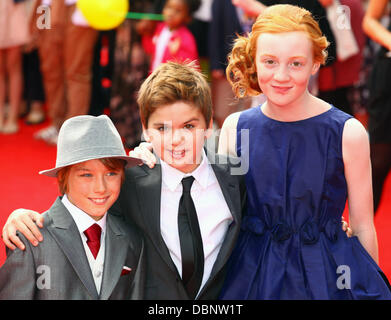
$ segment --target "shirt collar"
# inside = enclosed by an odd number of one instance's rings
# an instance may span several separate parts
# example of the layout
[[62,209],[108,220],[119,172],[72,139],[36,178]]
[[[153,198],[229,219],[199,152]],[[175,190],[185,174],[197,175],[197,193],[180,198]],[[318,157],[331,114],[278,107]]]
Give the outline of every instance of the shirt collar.
[[200,164],[193,172],[189,173],[184,173],[172,167],[162,160],[160,160],[161,164],[162,174],[162,181],[166,184],[170,191],[174,191],[178,186],[181,182],[184,177],[193,176],[197,182],[201,185],[202,188],[207,188],[208,184],[210,181],[209,177],[211,168],[208,159],[204,150],[202,150],[202,159]]
[[66,194],[65,193],[62,199],[62,202],[66,208],[67,208],[76,224],[80,233],[82,233],[91,226],[96,223],[102,228],[102,232],[104,233],[106,228],[106,225],[107,211],[102,218],[98,221],[95,220],[82,210],[70,202]]

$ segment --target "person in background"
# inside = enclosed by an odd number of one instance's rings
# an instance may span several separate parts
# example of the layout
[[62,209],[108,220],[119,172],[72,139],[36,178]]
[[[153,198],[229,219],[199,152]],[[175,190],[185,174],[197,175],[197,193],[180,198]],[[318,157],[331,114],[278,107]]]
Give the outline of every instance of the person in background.
[[37,21],[32,21],[33,11],[36,7],[37,2],[41,0],[33,0],[26,3],[28,6],[28,17],[30,33],[31,33],[29,43],[24,46],[23,51],[23,64],[24,86],[24,92],[23,97],[26,103],[26,110],[28,112],[25,118],[26,124],[31,125],[39,124],[44,121],[46,117],[44,107],[45,99],[42,75],[40,69],[40,60],[38,50],[38,43],[39,33],[36,27],[32,26]]
[[[342,28],[351,28],[358,50],[356,54],[350,56],[345,59],[341,59],[337,57],[335,63],[328,67],[327,79],[322,79],[324,84],[323,88],[320,82],[318,97],[332,104],[348,114],[354,115],[354,111],[351,104],[351,96],[354,85],[358,83],[361,69],[363,62],[363,52],[366,40],[366,37],[362,29],[362,23],[364,15],[364,11],[360,0],[339,0],[337,6],[346,12],[348,21],[340,21]],[[326,8],[332,5],[335,0],[318,0]],[[338,23],[338,18],[336,22]]]
[[115,63],[114,58],[114,52],[116,40],[116,34],[117,28],[111,30],[99,31],[99,33],[94,50],[94,54],[92,70],[92,91],[89,111],[88,114],[91,115],[96,116],[104,114],[105,109],[109,108],[112,86],[112,80],[114,67]]
[[[110,104],[110,117],[115,125],[124,141],[125,145],[128,149],[133,149],[142,140],[142,129],[137,102],[137,93],[142,83],[148,75],[149,69],[149,58],[141,44],[142,40],[137,30],[138,24],[148,24],[146,20],[132,20],[128,19],[117,28],[116,35],[114,52],[113,75]],[[129,8],[130,12],[148,12],[152,10],[153,2],[142,0],[133,0],[129,2]]]
[[157,24],[154,34],[149,40],[153,42],[150,46],[151,58],[151,71],[155,70],[160,64],[169,61],[195,61],[199,66],[199,60],[197,44],[193,35],[187,27],[192,19],[192,15],[200,7],[200,0],[167,0],[164,5],[163,12],[164,21]]
[[[0,133],[7,134],[11,134],[16,133],[19,129],[18,121],[20,104],[21,104],[23,85],[22,58],[22,45],[28,43],[29,39],[28,23],[27,13],[24,4],[24,0],[1,0],[0,5]],[[5,111],[5,105],[7,97],[8,92],[9,109]],[[6,79],[8,76],[8,84]],[[7,86],[9,89],[7,92]]]
[[[43,0],[36,5],[49,6],[51,14],[51,28],[39,30],[39,52],[46,100],[50,122],[49,126],[35,133],[35,138],[43,140],[49,144],[57,144],[58,131],[63,122],[70,117],[88,114],[91,98],[92,76],[92,68],[94,49],[98,34],[97,30],[90,27],[82,14],[76,7],[77,0]],[[38,14],[34,10],[33,23],[38,18]]]
[[373,40],[382,46],[377,54],[369,80],[369,99],[368,112],[369,116],[368,123],[368,129],[370,138],[371,150],[371,157],[373,181],[374,203],[375,213],[378,208],[380,203],[384,182],[390,171],[391,167],[391,132],[390,128],[391,122],[391,92],[390,88],[391,78],[391,22],[389,23],[388,28],[384,27],[380,21],[387,13],[387,7],[391,2],[387,0],[370,0],[363,22],[363,28],[366,34]]
[[[207,35],[209,31],[209,29],[211,18],[211,9],[213,0],[201,0],[201,4],[197,11],[194,12],[192,21],[189,23],[188,27],[194,36],[196,41],[199,56],[200,60],[201,66],[208,64],[209,60],[208,39]],[[205,68],[207,72],[210,68]]]
[[25,119],[26,124],[30,125],[34,125],[42,123],[46,117],[44,108],[45,98],[42,77],[40,70],[40,62],[38,52],[36,48],[29,46],[29,48],[26,48],[23,53],[23,62],[24,84],[24,92],[23,97],[27,105],[28,112]]
[[[225,71],[227,64],[227,56],[230,51],[233,40],[237,34],[244,34],[250,31],[254,18],[252,15],[250,15],[240,8],[233,5],[232,0],[212,1],[212,18],[210,24],[208,37],[209,63],[211,78],[211,83],[213,102],[215,124],[219,129],[228,115],[234,112],[246,109],[251,106],[251,101],[247,100],[239,100],[235,98],[230,85],[225,76]],[[264,7],[258,2],[260,6]]]

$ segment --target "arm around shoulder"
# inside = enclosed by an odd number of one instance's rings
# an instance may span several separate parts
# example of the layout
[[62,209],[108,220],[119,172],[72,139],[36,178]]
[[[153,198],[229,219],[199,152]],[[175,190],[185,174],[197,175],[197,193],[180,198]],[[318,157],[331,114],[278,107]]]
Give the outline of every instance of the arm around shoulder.
[[26,247],[16,234],[17,230],[21,233],[34,245],[38,245],[38,241],[42,241],[43,239],[38,227],[42,228],[44,221],[43,217],[37,212],[31,210],[25,209],[17,209],[12,212],[8,218],[3,228],[2,234],[2,238],[4,242],[7,247],[13,250],[17,247],[22,250]]
[[373,198],[371,169],[369,140],[367,132],[361,123],[354,118],[347,121],[343,133],[342,146],[345,175],[348,191],[349,217],[349,222],[353,231],[353,235],[357,236],[364,247],[376,262],[378,262],[378,252],[376,232],[373,219]]

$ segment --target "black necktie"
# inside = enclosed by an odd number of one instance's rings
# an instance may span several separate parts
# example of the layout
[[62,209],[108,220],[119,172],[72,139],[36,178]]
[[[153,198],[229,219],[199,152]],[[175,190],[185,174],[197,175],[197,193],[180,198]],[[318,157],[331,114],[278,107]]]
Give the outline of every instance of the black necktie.
[[182,280],[190,298],[194,300],[202,282],[204,267],[204,256],[202,240],[196,211],[190,192],[194,177],[190,176],[182,180],[183,190],[179,205],[178,218],[178,226],[181,250],[182,270]]

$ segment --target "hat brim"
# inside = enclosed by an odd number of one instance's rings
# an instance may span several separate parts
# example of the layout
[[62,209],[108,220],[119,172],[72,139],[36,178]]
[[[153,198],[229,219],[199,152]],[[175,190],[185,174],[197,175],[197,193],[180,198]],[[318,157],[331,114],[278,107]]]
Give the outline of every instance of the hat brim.
[[61,166],[46,170],[43,170],[38,173],[49,177],[56,177],[59,170],[68,166],[73,165],[87,161],[92,160],[94,160],[106,158],[112,158],[125,160],[127,163],[125,167],[127,168],[136,166],[142,164],[143,162],[141,159],[127,156],[113,156],[107,155],[99,157],[94,157],[83,159],[78,160],[74,162]]

